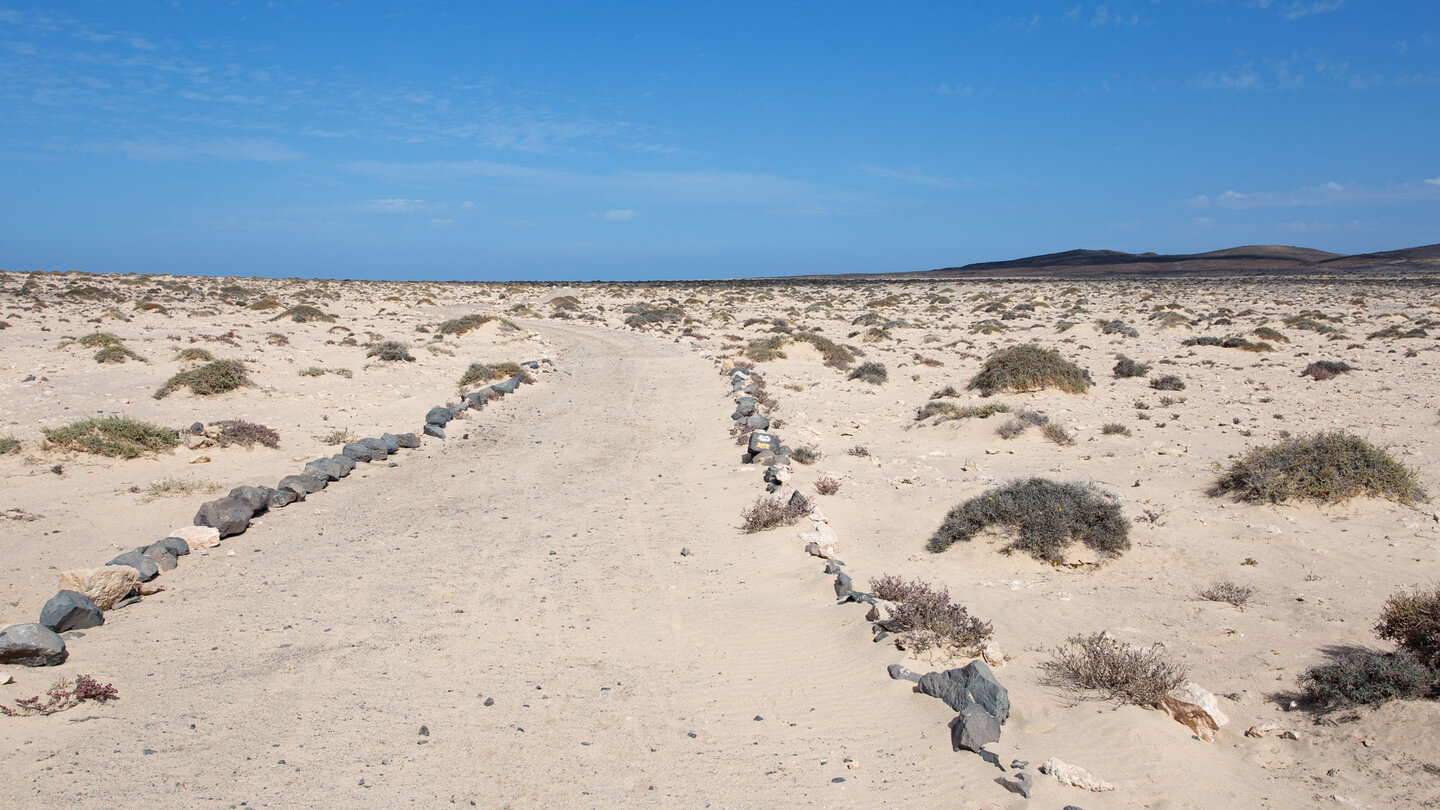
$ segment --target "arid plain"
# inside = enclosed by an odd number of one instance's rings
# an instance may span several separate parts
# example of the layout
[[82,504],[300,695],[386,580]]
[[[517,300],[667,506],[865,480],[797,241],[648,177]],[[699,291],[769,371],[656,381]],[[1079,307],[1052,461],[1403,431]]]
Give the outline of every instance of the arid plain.
[[[455,403],[470,365],[547,360],[516,393],[461,414],[436,437],[255,520],[248,531],[191,554],[153,582],[164,589],[106,614],[105,625],[65,634],[69,658],[56,667],[5,666],[0,703],[43,693],[59,677],[91,676],[119,693],[51,716],[0,717],[0,806],[287,807],[796,806],[1272,808],[1440,806],[1440,702],[1417,699],[1319,714],[1298,699],[1300,675],[1350,647],[1392,650],[1372,629],[1389,595],[1440,581],[1440,514],[1435,501],[1246,502],[1210,491],[1227,466],[1256,446],[1341,430],[1388,450],[1430,494],[1440,492],[1440,285],[1375,279],[962,280],[544,285],[0,273],[0,436],[16,440],[0,458],[0,620],[33,623],[64,571],[94,567],[191,523],[199,505],[241,485],[271,485],[349,439],[420,430],[430,407]],[[976,656],[902,650],[876,635],[865,604],[836,604],[834,577],[805,546],[823,521],[858,591],[885,574],[931,582],[992,627],[996,674],[1013,706],[990,761],[952,747],[947,706],[886,673],[892,663],[920,673],[962,666]],[[1087,485],[1111,498],[1129,522],[1127,551],[1099,557],[1076,546],[1060,565],[1004,550],[1010,538],[993,531],[934,554],[926,545],[952,508],[999,485],[1033,476]],[[1163,653],[1216,698],[1229,721],[1207,742],[1165,713],[1057,685],[1045,665],[1068,638],[1104,632],[1120,644]],[[764,467],[741,462],[729,369],[738,361],[765,379],[760,408],[795,457],[780,493],[803,492],[824,519],[747,532],[740,516],[765,492]],[[239,419],[278,433],[276,448],[182,433],[175,447],[125,460],[70,450],[45,435],[83,418],[121,416],[172,429]],[[1090,372],[1088,391],[983,392],[966,387],[995,351],[1034,342]],[[249,383],[213,396],[157,390],[207,357],[240,361]],[[1102,793],[1065,785],[1036,768],[1055,757],[1114,785]],[[1239,606],[1199,595],[1221,582],[1252,591]],[[1018,760],[1035,779],[1029,800],[1006,785]],[[1344,374],[1301,376],[1317,360],[1348,364]],[[1111,372],[1122,355],[1151,368],[1130,378]],[[1048,425],[1003,431],[1022,410]],[[371,351],[388,340],[402,343],[410,361]],[[865,362],[884,366],[884,380],[851,377]],[[473,330],[441,328],[472,315]],[[1184,387],[1152,388],[1166,374]]]

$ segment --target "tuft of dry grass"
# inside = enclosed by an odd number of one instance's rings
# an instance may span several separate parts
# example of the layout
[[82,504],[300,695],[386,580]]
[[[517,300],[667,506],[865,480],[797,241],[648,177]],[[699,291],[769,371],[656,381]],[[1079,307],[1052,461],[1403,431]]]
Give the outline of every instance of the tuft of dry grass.
[[1075,635],[1053,651],[1051,659],[1040,664],[1049,685],[1082,693],[1096,691],[1104,698],[1127,704],[1149,707],[1157,706],[1172,692],[1188,681],[1188,669],[1182,662],[1176,661],[1160,644],[1147,649],[1129,646],[1100,632],[1089,635]]
[[921,653],[935,648],[953,656],[973,652],[992,636],[991,624],[970,615],[965,607],[951,601],[948,589],[935,587],[919,579],[907,581],[893,575],[886,575],[870,581],[871,592],[877,597],[895,603],[893,607],[887,606],[887,618],[879,623],[886,629],[903,635],[896,646]]
[[841,480],[832,476],[824,475],[817,479],[814,485],[815,489],[819,494],[828,496],[836,494],[841,488]]
[[802,517],[810,512],[812,507],[808,499],[801,496],[788,500],[764,496],[760,496],[753,504],[741,513],[743,531],[749,534],[794,524]]
[[146,502],[164,497],[183,496],[188,496],[199,493],[206,493],[218,491],[222,488],[220,484],[207,479],[187,479],[175,477],[167,477],[152,482],[141,491]]
[[1224,603],[1243,609],[1256,594],[1256,589],[1250,586],[1238,584],[1228,580],[1220,580],[1197,593],[1200,597],[1209,601]]

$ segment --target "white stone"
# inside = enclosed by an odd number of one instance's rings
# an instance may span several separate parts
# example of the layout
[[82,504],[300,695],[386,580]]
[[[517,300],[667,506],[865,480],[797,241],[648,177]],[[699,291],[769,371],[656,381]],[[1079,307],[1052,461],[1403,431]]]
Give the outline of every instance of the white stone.
[[1112,784],[1093,776],[1082,768],[1065,763],[1057,758],[1052,757],[1040,766],[1040,771],[1054,776],[1061,784],[1076,787],[1095,792],[1112,791],[1116,788]]
[[1228,717],[1221,711],[1214,695],[1197,684],[1190,682],[1176,690],[1162,701],[1161,707],[1175,719],[1188,727],[1201,739],[1207,742],[1213,742],[1218,729],[1229,722]]

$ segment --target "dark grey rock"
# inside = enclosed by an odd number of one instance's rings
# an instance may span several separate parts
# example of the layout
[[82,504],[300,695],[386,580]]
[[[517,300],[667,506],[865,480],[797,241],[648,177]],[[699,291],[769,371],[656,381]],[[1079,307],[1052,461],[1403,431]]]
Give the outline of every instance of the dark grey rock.
[[32,374],[23,377],[21,382],[30,382],[36,380],[36,376]]
[[157,543],[150,546],[137,549],[142,555],[154,562],[161,572],[174,570],[177,566],[177,557],[161,544]]
[[244,504],[250,508],[253,514],[263,513],[266,509],[270,491],[268,487],[242,486],[232,489],[227,496]]
[[61,590],[46,603],[42,609],[39,624],[56,633],[90,628],[103,625],[104,621],[103,611],[88,597],[78,592],[69,590]]
[[303,474],[286,476],[277,483],[276,491],[290,489],[305,495],[320,491],[328,487],[328,476],[313,468],[306,469],[314,470],[314,474],[309,475]]
[[497,383],[492,384],[491,388],[496,391],[502,394],[510,394],[516,391],[521,381],[521,378],[518,374],[508,379]]
[[51,630],[37,623],[13,624],[0,630],[0,664],[13,664],[31,667],[42,666],[54,666],[64,662],[67,655],[63,639]]
[[184,539],[176,537],[166,537],[156,542],[155,544],[163,547],[176,557],[188,555],[190,551],[188,544]]
[[480,389],[477,393],[486,397],[487,402],[503,398],[504,393],[496,389],[495,385],[490,385]]
[[430,424],[426,424],[423,429],[424,435],[436,438],[443,439],[445,438],[444,430],[440,427]]
[[775,456],[771,451],[767,450],[756,453],[750,454],[749,464],[753,465],[762,464],[769,466],[775,461]]
[[413,433],[404,433],[396,436],[400,448],[419,448],[421,445],[420,437]]
[[1002,723],[1009,717],[1010,703],[1007,690],[999,684],[989,666],[978,659],[963,667],[942,672],[931,672],[921,677],[915,691],[941,699],[954,710],[962,711],[969,706],[978,706],[995,718],[997,723]]
[[761,431],[755,431],[750,434],[748,444],[748,450],[752,453],[760,453],[766,451],[774,453],[777,445],[779,444],[778,439],[772,434]]
[[204,434],[204,427],[203,423],[197,421],[191,424],[188,430],[189,433],[196,435]]
[[897,680],[905,680],[913,683],[917,682],[920,676],[916,673],[910,671],[900,664],[892,664],[888,666],[887,671],[891,678]]
[[386,432],[381,435],[379,439],[383,444],[388,454],[396,453],[400,447],[399,439],[396,435]]
[[829,560],[826,565],[824,571],[825,574],[836,574],[841,572],[843,564],[835,560]]
[[742,385],[734,389],[733,393],[753,394],[759,391],[760,387],[753,382],[747,382]]
[[330,458],[318,459],[306,463],[306,469],[314,471],[317,474],[326,478],[327,482],[338,480],[344,475],[339,464],[338,464]]
[[142,582],[147,582],[155,578],[160,573],[156,562],[139,551],[133,550],[117,556],[105,565],[110,566],[127,566],[136,570],[139,574]]
[[330,459],[339,467],[341,478],[348,476],[354,470],[357,464],[354,458],[340,454],[335,454]]
[[454,418],[454,413],[448,408],[441,406],[431,407],[424,418],[427,425],[434,425],[443,427]]
[[978,753],[982,752],[985,745],[1000,740],[1000,725],[998,719],[979,706],[972,704],[961,710],[951,722],[952,744],[955,750],[967,750]]
[[470,408],[478,410],[482,409],[488,401],[488,396],[484,393],[480,391],[465,394],[461,399],[468,404]]
[[836,578],[834,584],[834,589],[837,599],[847,600],[853,591],[853,579],[846,573],[842,571],[836,574]]
[[246,503],[227,496],[227,497],[204,503],[197,512],[193,521],[194,525],[209,526],[217,529],[222,537],[237,535],[242,533],[247,529],[254,512]]
[[736,407],[735,411],[732,415],[732,420],[736,420],[756,414],[758,404],[758,400],[753,397],[747,396],[741,396],[736,401]]
[[751,430],[767,431],[770,427],[770,420],[762,415],[757,414],[744,417],[738,420],[741,425]]
[[1034,786],[1034,780],[1028,773],[1020,772],[1014,774],[1011,778],[997,777],[996,782],[1009,791],[1028,799]]
[[797,489],[791,496],[788,502],[788,506],[798,509],[803,509],[808,514],[814,504]]
[[[381,460],[392,452],[386,442],[380,438],[371,437],[360,439],[358,443],[371,449],[372,453],[371,458],[372,461]],[[398,451],[398,444],[396,448]]]
[[342,446],[341,455],[358,462],[370,463],[372,456],[372,452],[370,447],[359,442],[349,442]]
[[305,492],[287,487],[278,489],[272,491],[267,503],[267,508],[273,509],[278,508],[283,508],[291,504],[305,499]]

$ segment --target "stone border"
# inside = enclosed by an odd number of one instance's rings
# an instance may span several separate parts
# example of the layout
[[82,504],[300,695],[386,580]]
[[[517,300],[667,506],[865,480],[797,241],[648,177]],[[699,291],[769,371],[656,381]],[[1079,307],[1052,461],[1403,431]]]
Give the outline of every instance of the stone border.
[[[105,611],[129,605],[162,588],[146,585],[163,572],[176,569],[179,558],[188,555],[192,549],[217,547],[222,539],[244,533],[256,516],[306,500],[308,495],[325,490],[330,483],[347,477],[359,463],[382,461],[402,448],[421,448],[422,438],[413,432],[362,439],[345,444],[339,454],[306,462],[301,472],[282,477],[275,487],[241,485],[223,497],[201,504],[191,525],[177,529],[158,541],[118,555],[98,569],[83,569],[61,572],[58,593],[44,604],[38,622],[15,624],[0,629],[0,664],[16,664],[31,667],[60,665],[69,655],[61,633],[102,626]],[[456,404],[432,407],[424,416],[423,435],[444,440],[446,425],[466,410],[482,410],[489,402],[514,393],[529,375],[525,371],[461,396]],[[550,358],[520,362],[522,368],[537,372],[543,365],[554,367]]]

